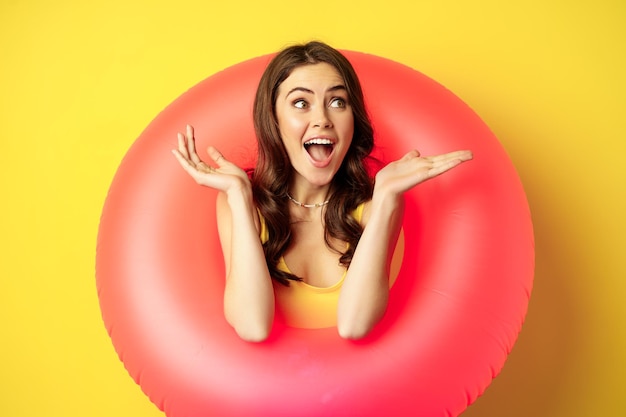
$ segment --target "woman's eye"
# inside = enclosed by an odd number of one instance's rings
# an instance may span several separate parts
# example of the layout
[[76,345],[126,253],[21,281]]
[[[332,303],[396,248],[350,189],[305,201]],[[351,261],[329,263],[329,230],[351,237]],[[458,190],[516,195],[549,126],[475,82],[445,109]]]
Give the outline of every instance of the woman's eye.
[[307,108],[308,104],[305,100],[297,100],[293,102],[294,107],[295,107],[299,109],[303,109]]
[[331,101],[330,106],[330,107],[339,108],[345,108],[347,104],[346,102],[347,101],[342,98],[335,98]]

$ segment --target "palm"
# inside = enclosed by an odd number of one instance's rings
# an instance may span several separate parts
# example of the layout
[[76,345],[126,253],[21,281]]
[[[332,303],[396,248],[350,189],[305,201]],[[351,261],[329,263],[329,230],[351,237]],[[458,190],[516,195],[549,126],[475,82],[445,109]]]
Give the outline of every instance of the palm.
[[213,147],[208,147],[208,154],[217,167],[209,165],[200,159],[195,148],[195,140],[192,127],[187,125],[186,134],[178,133],[178,149],[172,151],[184,170],[199,184],[213,188],[225,192],[235,187],[249,186],[249,180],[247,174],[243,170],[233,163],[225,159],[221,153]]
[[421,157],[418,151],[411,151],[398,160],[390,163],[378,172],[376,176],[376,188],[385,190],[385,192],[398,195],[407,191],[420,183],[437,176],[472,158],[471,152],[467,151],[457,151],[435,156]]

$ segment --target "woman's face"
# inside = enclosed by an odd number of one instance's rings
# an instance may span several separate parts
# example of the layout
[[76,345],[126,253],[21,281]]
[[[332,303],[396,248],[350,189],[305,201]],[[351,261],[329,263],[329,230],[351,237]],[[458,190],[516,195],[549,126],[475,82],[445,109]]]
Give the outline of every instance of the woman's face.
[[275,107],[281,137],[296,175],[296,182],[304,179],[313,185],[322,186],[329,184],[339,169],[350,146],[354,131],[354,118],[343,79],[334,67],[326,63],[297,66],[279,87]]

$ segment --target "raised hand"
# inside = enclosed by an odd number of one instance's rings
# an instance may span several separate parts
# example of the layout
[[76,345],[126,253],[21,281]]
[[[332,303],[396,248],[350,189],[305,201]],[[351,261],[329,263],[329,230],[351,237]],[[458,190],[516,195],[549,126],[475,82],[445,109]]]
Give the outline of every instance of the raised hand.
[[173,153],[182,167],[198,184],[206,186],[222,191],[227,192],[235,188],[250,187],[250,182],[247,175],[243,170],[233,163],[229,161],[215,148],[211,146],[207,149],[208,154],[212,161],[217,167],[212,166],[202,161],[196,151],[195,144],[194,131],[192,126],[187,125],[185,134],[178,132],[178,149],[172,150]]
[[455,167],[463,162],[471,160],[474,157],[470,151],[457,151],[439,155],[422,157],[417,150],[412,150],[406,154],[400,159],[390,163],[378,172],[376,176],[375,194],[377,190],[388,196],[402,194],[420,183],[437,176]]

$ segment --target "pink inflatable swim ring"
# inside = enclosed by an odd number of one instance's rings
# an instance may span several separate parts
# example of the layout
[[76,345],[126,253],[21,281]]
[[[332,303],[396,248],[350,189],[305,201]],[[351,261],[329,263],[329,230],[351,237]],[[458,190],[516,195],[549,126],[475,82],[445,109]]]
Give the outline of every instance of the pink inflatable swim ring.
[[102,214],[97,247],[96,278],[103,319],[115,349],[132,377],[149,397],[169,417],[217,416],[222,417],[304,417],[457,416],[472,403],[498,374],[520,331],[530,297],[534,266],[533,228],[523,187],[510,160],[492,132],[470,108],[444,87],[413,69],[379,57],[346,51],[360,78],[375,131],[375,156],[384,161],[395,160],[414,147],[427,155],[471,148],[475,159],[406,193],[404,257],[397,280],[391,290],[388,312],[371,336],[357,343],[340,339],[335,328],[308,329],[285,326],[278,318],[268,342],[253,344],[241,341],[223,317],[224,265],[216,231],[215,191],[195,185],[169,152],[175,147],[176,135],[188,123],[195,126],[200,151],[212,144],[240,166],[254,167],[256,145],[251,113],[256,86],[271,56],[259,57],[234,66],[212,76],[190,89],[154,119],[127,153],[114,178]]

